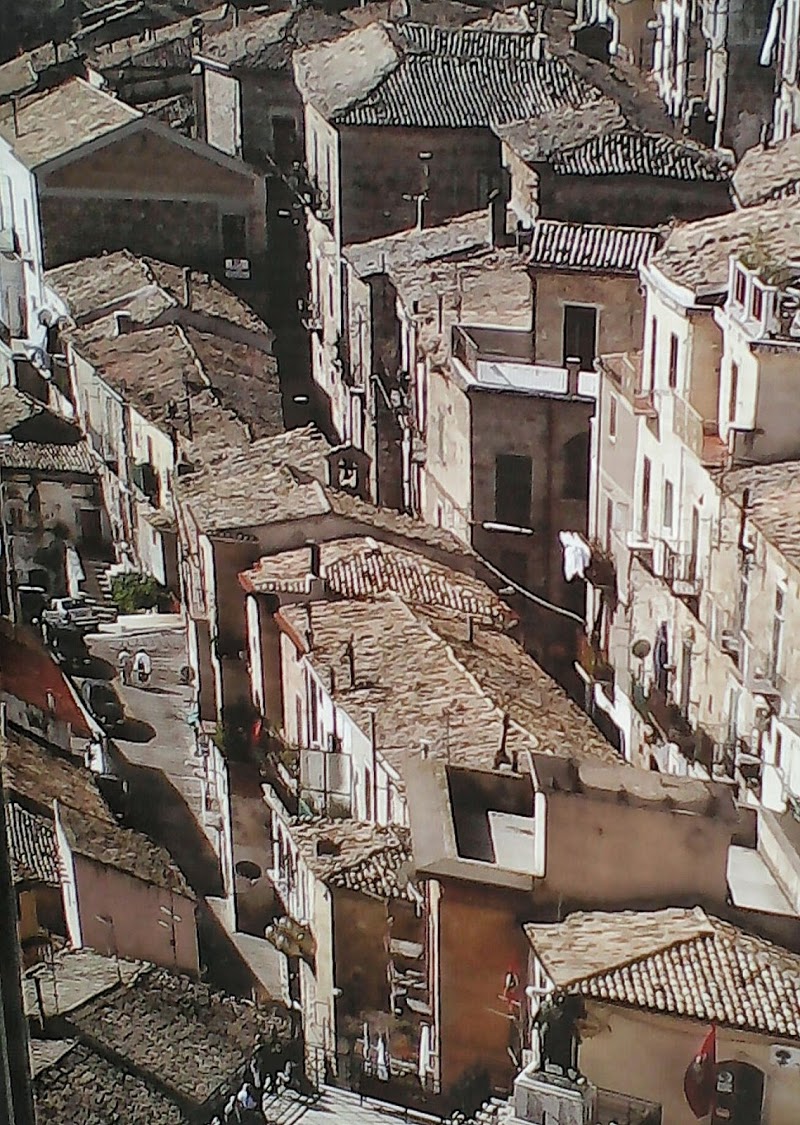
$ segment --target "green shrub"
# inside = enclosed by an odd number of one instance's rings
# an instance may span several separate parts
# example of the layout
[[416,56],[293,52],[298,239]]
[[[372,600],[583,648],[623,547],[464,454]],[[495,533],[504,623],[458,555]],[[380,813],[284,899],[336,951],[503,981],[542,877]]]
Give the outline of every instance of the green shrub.
[[130,614],[154,608],[167,609],[170,602],[170,593],[154,577],[140,573],[128,572],[111,577],[110,583],[111,597],[121,613]]

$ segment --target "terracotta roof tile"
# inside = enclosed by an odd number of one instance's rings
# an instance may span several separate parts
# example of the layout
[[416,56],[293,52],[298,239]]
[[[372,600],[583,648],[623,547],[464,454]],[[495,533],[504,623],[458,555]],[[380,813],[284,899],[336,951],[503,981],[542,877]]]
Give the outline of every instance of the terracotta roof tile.
[[97,468],[86,442],[82,441],[74,444],[43,444],[35,442],[0,442],[0,469],[11,471],[26,471],[42,473],[94,475]]
[[712,151],[694,143],[676,140],[667,135],[645,133],[631,129],[616,129],[593,137],[570,149],[560,149],[551,156],[549,162],[556,175],[583,176],[640,175],[650,177],[696,182],[717,182],[727,180],[731,172]]
[[661,239],[660,233],[655,229],[573,223],[539,218],[533,225],[529,264],[532,268],[575,271],[611,271],[638,275],[639,268],[659,246]]
[[57,799],[60,803],[87,815],[109,823],[116,823],[96,785],[94,775],[80,763],[57,754],[22,736],[15,733],[0,741],[0,752],[6,751],[2,763],[2,774],[8,791],[26,807],[45,816],[52,816],[53,801]]
[[31,813],[16,802],[10,801],[6,807],[8,846],[11,860],[13,882],[37,882],[56,887],[60,884],[57,862],[54,830],[52,820],[40,815]]
[[345,819],[341,820],[313,817],[293,819],[289,825],[289,831],[307,865],[318,878],[329,886],[344,888],[378,898],[409,897],[407,887],[397,883],[398,870],[411,862],[410,834],[407,829]]
[[728,496],[741,495],[746,488],[750,491],[747,516],[768,541],[793,565],[800,568],[800,461],[790,461],[766,465],[754,465],[746,468],[734,470],[724,475],[724,491]]
[[5,693],[58,720],[70,724],[73,734],[86,739],[92,737],[92,730],[71,686],[63,671],[46,650],[35,633],[28,630],[13,630],[6,621],[0,629],[0,693]]
[[748,207],[773,199],[797,193],[800,188],[800,134],[796,134],[770,147],[755,146],[745,153],[738,165],[733,177],[733,184],[736,195],[743,206]]
[[800,956],[696,910],[576,914],[555,925],[526,925],[528,939],[557,986],[591,998],[800,1041]]

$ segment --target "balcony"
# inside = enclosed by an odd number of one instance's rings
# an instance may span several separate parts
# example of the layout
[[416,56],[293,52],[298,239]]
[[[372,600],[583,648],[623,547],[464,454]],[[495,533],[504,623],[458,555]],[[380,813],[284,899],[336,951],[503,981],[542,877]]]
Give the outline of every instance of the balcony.
[[663,568],[664,576],[676,597],[690,601],[694,601],[699,598],[702,587],[702,582],[698,572],[698,557],[675,552],[665,542]]
[[642,352],[632,352],[630,353],[619,353],[603,356],[599,362],[601,371],[633,405],[636,399],[642,398],[641,389],[642,382],[641,375]]
[[569,370],[565,367],[535,363],[532,333],[526,330],[457,325],[452,328],[451,354],[459,375],[466,381],[493,389],[549,396],[564,396],[596,399],[598,379],[596,371]]
[[728,445],[719,437],[716,421],[704,421],[701,415],[685,400],[676,394],[673,398],[673,430],[676,435],[696,457],[705,468],[721,468],[726,464],[728,456]]
[[613,685],[614,679],[614,669],[609,660],[607,650],[593,644],[590,638],[586,634],[580,633],[578,641],[577,663],[584,676],[592,683],[599,683],[605,685]]

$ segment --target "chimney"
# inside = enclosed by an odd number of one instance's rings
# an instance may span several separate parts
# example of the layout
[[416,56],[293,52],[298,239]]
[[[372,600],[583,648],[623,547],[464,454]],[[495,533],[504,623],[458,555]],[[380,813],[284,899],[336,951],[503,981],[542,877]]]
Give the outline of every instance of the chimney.
[[127,311],[118,311],[114,313],[115,325],[115,332],[116,336],[120,336],[128,334],[133,331],[133,323],[131,313]]
[[580,359],[576,357],[568,357],[565,364],[567,371],[567,390],[566,392],[568,396],[577,396],[579,392],[579,378],[581,363]]
[[192,299],[192,270],[190,266],[183,267],[183,304],[187,309],[191,309]]
[[506,232],[506,211],[505,200],[499,189],[494,189],[490,194],[488,206],[488,245],[494,249],[503,243]]

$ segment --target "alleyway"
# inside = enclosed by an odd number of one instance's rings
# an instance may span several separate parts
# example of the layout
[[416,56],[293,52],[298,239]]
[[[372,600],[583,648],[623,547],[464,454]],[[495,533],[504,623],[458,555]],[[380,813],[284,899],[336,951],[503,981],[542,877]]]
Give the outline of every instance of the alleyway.
[[113,737],[113,745],[121,758],[130,787],[130,817],[135,826],[168,848],[194,890],[202,896],[223,894],[221,873],[215,849],[214,830],[205,825],[202,804],[202,760],[196,757],[194,735],[187,721],[193,696],[191,687],[180,685],[180,669],[185,663],[183,628],[178,617],[141,615],[134,618],[124,617],[87,640],[94,654],[108,662],[116,672],[118,652],[124,643],[132,653],[142,647],[152,658],[153,674],[148,689],[122,685],[117,677],[114,682],[127,711],[127,721]]

